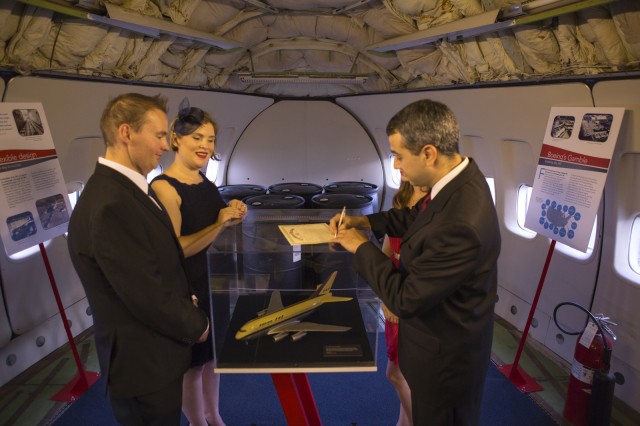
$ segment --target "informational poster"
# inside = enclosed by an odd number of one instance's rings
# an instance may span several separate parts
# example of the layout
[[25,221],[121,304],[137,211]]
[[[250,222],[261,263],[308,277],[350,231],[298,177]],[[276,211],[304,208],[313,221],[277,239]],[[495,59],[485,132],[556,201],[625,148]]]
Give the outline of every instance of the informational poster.
[[624,114],[624,108],[554,107],[551,111],[547,126],[535,176],[532,193],[525,221],[525,227],[578,250],[586,252],[594,222]]
[[54,146],[50,130],[41,103],[0,103],[0,235],[7,254],[11,255],[57,236],[66,232],[71,210],[65,183]]

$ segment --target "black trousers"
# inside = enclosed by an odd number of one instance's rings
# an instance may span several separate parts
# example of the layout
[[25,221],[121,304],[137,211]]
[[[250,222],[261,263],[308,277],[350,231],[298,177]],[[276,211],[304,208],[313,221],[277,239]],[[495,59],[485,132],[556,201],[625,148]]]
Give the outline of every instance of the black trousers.
[[482,392],[465,401],[460,401],[454,406],[433,405],[429,403],[425,404],[425,398],[421,398],[412,392],[412,410],[413,424],[416,426],[477,426],[480,421],[480,414],[482,398]]
[[178,379],[156,392],[144,395],[127,398],[114,398],[110,396],[111,405],[113,413],[118,422],[124,426],[176,426],[180,425],[181,415],[182,393],[182,376]]

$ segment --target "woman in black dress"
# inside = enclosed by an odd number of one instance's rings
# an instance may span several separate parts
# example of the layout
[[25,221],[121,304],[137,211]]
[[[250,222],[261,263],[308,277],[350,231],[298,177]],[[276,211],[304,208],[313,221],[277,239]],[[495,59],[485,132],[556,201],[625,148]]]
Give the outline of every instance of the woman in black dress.
[[[198,108],[184,106],[170,126],[170,145],[175,154],[174,162],[164,173],[154,179],[151,186],[157,197],[167,210],[185,255],[187,276],[196,294],[198,306],[210,317],[210,301],[206,250],[221,230],[241,221],[246,213],[246,207],[240,200],[231,200],[228,205],[223,200],[215,184],[207,179],[200,170],[207,165],[210,158],[215,158],[215,138],[216,126],[209,114]],[[212,336],[211,332],[206,342],[193,345],[191,368],[184,374],[182,408],[190,424],[194,426],[224,425],[219,413],[219,375],[214,373]]]

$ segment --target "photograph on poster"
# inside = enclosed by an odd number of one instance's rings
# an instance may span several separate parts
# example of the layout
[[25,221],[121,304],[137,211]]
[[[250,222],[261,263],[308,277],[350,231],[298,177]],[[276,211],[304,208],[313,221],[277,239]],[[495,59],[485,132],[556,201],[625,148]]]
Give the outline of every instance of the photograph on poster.
[[584,141],[601,142],[607,141],[611,127],[613,118],[613,114],[584,114],[582,121],[579,135],[579,139]]
[[42,226],[45,230],[49,229],[69,221],[69,215],[66,206],[65,200],[62,194],[57,194],[36,201],[36,206]]
[[564,205],[548,199],[541,205],[539,222],[544,228],[550,230],[559,237],[566,238],[570,240],[574,238],[581,218],[581,213],[577,211],[576,206]]
[[551,133],[551,137],[556,138],[565,139],[569,139],[572,134],[575,122],[575,117],[571,116],[559,116],[554,117]]
[[8,217],[6,221],[12,241],[19,241],[36,234],[37,230],[35,222],[32,214],[30,211],[26,211],[19,214]]
[[38,111],[35,109],[15,109],[12,111],[18,133],[22,136],[27,136],[42,135],[44,132],[44,127]]

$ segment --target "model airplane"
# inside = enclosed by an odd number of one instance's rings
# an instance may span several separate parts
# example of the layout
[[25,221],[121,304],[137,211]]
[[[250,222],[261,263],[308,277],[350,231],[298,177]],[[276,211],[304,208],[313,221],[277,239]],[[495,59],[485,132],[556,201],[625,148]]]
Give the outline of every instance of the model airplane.
[[301,318],[308,315],[325,303],[350,301],[352,297],[343,297],[333,296],[330,291],[338,271],[334,271],[326,282],[317,286],[316,291],[308,298],[284,308],[280,294],[277,290],[272,293],[268,308],[258,313],[258,317],[245,323],[235,335],[236,340],[248,340],[256,338],[265,334],[273,336],[274,341],[278,342],[290,334],[293,342],[303,338],[308,332],[340,332],[349,331],[351,327],[328,325],[309,322],[300,322]]

